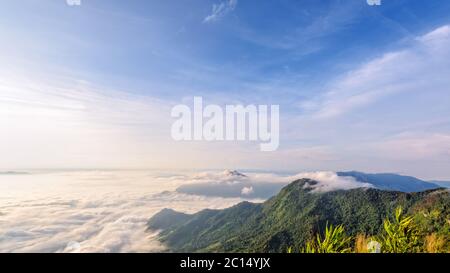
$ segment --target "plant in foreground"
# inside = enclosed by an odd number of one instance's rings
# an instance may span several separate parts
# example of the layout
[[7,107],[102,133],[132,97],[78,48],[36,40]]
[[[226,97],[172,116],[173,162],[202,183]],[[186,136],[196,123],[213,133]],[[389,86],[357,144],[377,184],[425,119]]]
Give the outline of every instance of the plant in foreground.
[[419,229],[415,224],[412,216],[405,216],[404,217],[402,207],[396,208],[394,220],[392,221],[388,218],[384,220],[383,226],[384,230],[383,234],[380,236],[379,240],[382,245],[381,249],[383,253],[409,253],[420,252],[422,243],[420,242],[421,237],[421,233]]
[[443,236],[439,236],[435,233],[431,233],[433,234],[428,235],[425,237],[424,250],[429,253],[445,253],[446,251],[445,246],[446,248],[447,241],[445,237]]
[[355,239],[355,241],[354,246],[355,244],[354,251],[356,253],[368,253],[368,243],[370,242],[370,238],[364,234],[358,234]]
[[371,241],[367,244],[367,253],[381,253],[381,244],[378,242],[373,240]]
[[311,240],[307,242],[305,248],[301,250],[304,253],[347,253],[351,252],[350,244],[351,238],[346,235],[344,229],[342,225],[335,227],[327,224],[326,226],[325,233],[323,239],[318,233],[316,238]]
[[[383,230],[380,236],[371,237],[364,234],[358,234],[355,238],[345,235],[343,224],[336,227],[327,224],[326,227],[324,237],[318,234],[305,245],[301,252],[306,253],[348,253],[353,250],[349,247],[354,244],[354,253],[413,253],[424,252],[433,253],[448,252],[449,246],[447,237],[434,233],[424,236],[419,226],[415,224],[413,216],[404,216],[402,207],[398,207],[395,211],[394,219],[386,218],[383,223]],[[286,252],[293,253],[293,247],[289,247]]]

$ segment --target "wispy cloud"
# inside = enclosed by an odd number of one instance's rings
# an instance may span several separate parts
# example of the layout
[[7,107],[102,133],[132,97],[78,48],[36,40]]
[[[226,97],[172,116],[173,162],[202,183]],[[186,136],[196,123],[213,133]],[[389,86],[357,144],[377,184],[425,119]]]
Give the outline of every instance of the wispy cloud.
[[444,162],[448,162],[450,159],[450,135],[439,133],[426,133],[404,132],[379,141],[370,145],[373,151],[381,152],[386,159],[403,160],[409,161],[414,160],[416,161],[437,160]]
[[222,18],[226,15],[231,12],[236,8],[238,1],[239,0],[226,0],[218,4],[213,4],[212,9],[212,13],[210,14],[204,18],[203,22],[207,23],[216,21]]
[[168,138],[165,128],[169,128],[170,114],[168,103],[148,96],[133,95],[129,93],[97,87],[89,83],[73,79],[53,77],[42,78],[36,77],[0,77],[0,122],[3,126],[0,130],[0,149],[11,156],[0,161],[4,167],[12,167],[16,165],[42,167],[54,165],[80,166],[96,157],[95,161],[99,163],[109,161],[120,154],[124,155],[135,150],[134,144],[143,138],[147,139],[144,146],[151,150],[155,143]]
[[278,24],[281,22],[277,22],[277,26],[274,31],[270,28],[262,32],[259,27],[251,27],[241,23],[235,31],[243,41],[250,42],[260,47],[281,50],[292,51],[293,55],[287,55],[287,58],[296,58],[317,52],[331,45],[324,39],[344,30],[362,15],[359,11],[360,7],[353,2],[330,1],[322,7],[318,13],[312,11],[305,5],[296,5],[292,8],[297,10],[296,16],[303,19],[294,24],[284,24],[281,20],[282,28]]
[[450,35],[449,26],[444,26],[417,38],[410,47],[402,50],[387,53],[362,65],[358,68],[342,76],[337,80],[330,84],[326,93],[315,98],[302,103],[302,108],[308,112],[314,117],[323,118],[329,118],[336,117],[371,104],[391,95],[403,92],[408,93],[421,92],[427,90],[446,93],[450,82],[447,76],[450,71],[450,53],[448,49],[450,45]]

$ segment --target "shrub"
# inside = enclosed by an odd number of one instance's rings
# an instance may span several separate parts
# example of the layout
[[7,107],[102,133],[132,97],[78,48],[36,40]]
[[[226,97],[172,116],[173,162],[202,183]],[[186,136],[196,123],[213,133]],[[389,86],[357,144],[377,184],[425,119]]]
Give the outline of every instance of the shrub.
[[421,233],[419,229],[415,224],[412,216],[405,216],[404,217],[402,207],[396,208],[394,220],[393,218],[392,222],[389,218],[385,219],[383,225],[384,231],[379,240],[382,246],[382,253],[412,253],[421,251]]
[[[364,234],[358,234],[355,238],[350,237],[345,234],[343,224],[336,227],[332,225],[326,225],[324,237],[319,234],[314,238],[307,242],[301,252],[306,253],[348,253],[352,251],[351,246],[353,246],[353,253],[416,253],[420,252],[437,253],[446,253],[450,251],[450,241],[447,233],[432,233],[425,236],[426,233],[415,223],[413,216],[404,216],[402,207],[398,207],[392,220],[388,216],[383,222],[383,230],[379,236],[372,236]],[[286,252],[293,253],[293,247],[289,247]]]
[[311,240],[307,242],[305,248],[301,250],[304,253],[347,253],[351,252],[350,244],[351,240],[351,237],[349,237],[345,234],[344,227],[340,225],[336,227],[327,224],[325,230],[324,239],[318,233],[316,238]]

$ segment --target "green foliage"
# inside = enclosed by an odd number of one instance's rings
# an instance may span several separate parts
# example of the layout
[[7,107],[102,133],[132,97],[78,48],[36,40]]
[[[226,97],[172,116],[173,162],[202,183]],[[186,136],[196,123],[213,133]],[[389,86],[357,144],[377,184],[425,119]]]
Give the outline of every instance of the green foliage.
[[384,233],[380,237],[380,242],[382,245],[382,252],[387,253],[411,253],[420,252],[424,241],[421,241],[421,233],[419,229],[413,220],[413,216],[404,216],[402,207],[398,207],[395,212],[395,216],[392,222],[389,218],[385,219],[383,225],[384,229]]
[[325,230],[324,238],[321,237],[319,233],[314,240],[307,242],[305,248],[301,251],[304,253],[347,253],[351,252],[350,243],[352,238],[347,236],[342,225],[335,227],[327,224]]
[[[411,253],[428,252],[433,253],[442,252],[446,252],[447,236],[439,236],[434,233],[426,236],[416,224],[414,220],[414,216],[404,216],[402,207],[398,207],[392,220],[388,216],[383,222],[383,230],[376,240],[370,240],[365,236],[359,235],[355,237],[349,237],[345,235],[344,228],[341,224],[335,228],[331,225],[326,227],[324,238],[317,234],[315,239],[308,241],[302,251],[304,253],[347,253],[351,252],[350,244],[353,242],[355,251],[361,253],[377,253],[381,251],[383,253]],[[287,250],[292,251],[292,247]]]

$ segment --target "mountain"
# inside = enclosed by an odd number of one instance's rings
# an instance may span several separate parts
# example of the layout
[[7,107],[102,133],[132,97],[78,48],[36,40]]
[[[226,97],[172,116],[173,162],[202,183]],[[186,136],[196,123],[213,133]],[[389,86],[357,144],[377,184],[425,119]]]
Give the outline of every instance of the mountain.
[[[216,181],[199,182],[195,183],[181,185],[175,190],[180,193],[205,196],[232,197],[239,197],[251,199],[253,198],[267,199],[277,194],[286,183],[270,181],[255,181],[246,175],[234,170],[226,170],[218,177]],[[441,187],[438,183],[434,183],[421,180],[414,177],[398,175],[399,174],[368,174],[360,172],[352,171],[350,172],[337,172],[336,174],[341,177],[350,177],[362,183],[368,183],[379,189],[408,192],[417,192]],[[303,178],[298,173],[297,178]]]
[[[336,225],[343,224],[348,234],[353,235],[360,233],[371,234],[378,234],[382,227],[382,221],[387,215],[391,215],[397,206],[402,206],[407,213],[421,216],[420,221],[430,232],[435,230],[450,232],[450,191],[442,189],[437,189],[414,193],[395,192],[369,188],[363,188],[325,192],[316,192],[315,187],[319,182],[308,179],[300,179],[283,188],[279,194],[263,203],[256,204],[244,202],[223,210],[213,210],[207,209],[191,215],[176,213],[172,211],[164,210],[150,219],[148,223],[149,228],[162,230],[159,238],[171,251],[178,252],[285,252],[289,245],[298,250],[317,232],[322,231],[327,223]],[[433,212],[438,218],[432,221],[426,216]]]
[[229,198],[234,197],[253,198],[258,198],[267,199],[278,193],[285,184],[270,182],[254,181],[246,175],[234,170],[226,170],[218,177],[216,181],[199,182],[190,184],[185,184],[178,187],[176,191],[180,193],[196,195],[222,197]]
[[228,176],[237,177],[247,177],[247,176],[243,174],[236,170],[225,170],[224,173],[224,175]]
[[181,224],[189,220],[191,216],[187,214],[182,213],[175,211],[174,210],[165,208],[153,216],[151,222],[150,220],[147,227],[153,230],[158,230],[170,228],[173,225]]
[[0,171],[0,175],[27,175],[31,173],[26,172],[10,171]]
[[433,189],[440,188],[440,186],[434,183],[421,180],[414,177],[408,176],[404,176],[396,174],[385,173],[375,174],[370,174],[354,171],[348,172],[337,172],[338,176],[347,176],[355,178],[357,181],[371,184],[375,187],[382,190],[389,190],[407,192],[418,192]]
[[439,185],[441,187],[450,188],[450,181],[430,181],[431,183]]

